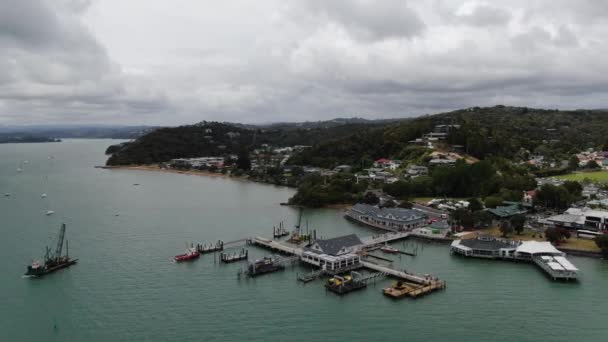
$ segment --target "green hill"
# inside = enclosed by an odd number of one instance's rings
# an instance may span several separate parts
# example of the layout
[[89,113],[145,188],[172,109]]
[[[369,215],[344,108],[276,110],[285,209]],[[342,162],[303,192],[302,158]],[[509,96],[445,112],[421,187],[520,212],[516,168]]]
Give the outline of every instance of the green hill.
[[461,125],[460,129],[452,131],[448,136],[445,145],[460,145],[467,154],[482,159],[494,156],[517,160],[524,160],[532,154],[542,155],[550,159],[567,159],[573,154],[587,148],[602,148],[608,139],[605,133],[608,129],[608,111],[578,110],[570,111],[547,110],[518,107],[495,106],[484,108],[477,107],[439,114],[420,117],[409,121],[388,125],[382,128],[357,131],[349,136],[330,140],[317,144],[313,148],[293,157],[289,163],[330,167],[340,164],[366,164],[373,160],[383,157],[407,160],[422,154],[424,149],[413,146],[409,141],[418,138],[431,131],[435,125]]

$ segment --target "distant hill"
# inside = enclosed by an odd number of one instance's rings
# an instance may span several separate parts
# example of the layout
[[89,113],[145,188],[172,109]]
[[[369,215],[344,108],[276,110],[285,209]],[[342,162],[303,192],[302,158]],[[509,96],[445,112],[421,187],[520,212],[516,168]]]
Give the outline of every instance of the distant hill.
[[0,136],[14,134],[26,135],[36,137],[63,138],[100,138],[123,139],[134,139],[151,131],[159,127],[147,126],[89,125],[25,125],[23,126],[0,126]]
[[476,107],[407,119],[373,120],[354,118],[298,123],[276,123],[258,126],[228,123],[205,122],[194,125],[158,129],[142,136],[133,142],[110,149],[112,155],[107,163],[111,165],[156,163],[176,158],[237,153],[241,148],[251,149],[266,143],[275,146],[311,145],[313,147],[290,158],[289,164],[331,167],[341,164],[367,165],[377,158],[385,157],[407,160],[414,159],[424,153],[424,148],[411,145],[409,142],[433,130],[436,125],[460,125],[460,129],[450,132],[444,145],[460,145],[466,153],[476,158],[501,157],[522,160],[535,153],[553,159],[566,159],[574,153],[587,148],[602,148],[608,141],[608,110],[582,110],[564,111],[502,106],[480,108]]
[[290,123],[265,125],[258,126],[215,122],[202,122],[198,124],[156,129],[130,143],[111,146],[106,152],[111,155],[107,162],[108,165],[121,165],[144,164],[163,162],[176,158],[181,158],[218,155],[230,153],[236,154],[243,149],[251,150],[265,144],[275,146],[314,145],[327,140],[351,135],[353,131],[358,131],[374,127],[383,127],[386,123],[371,121],[373,123],[363,122],[352,122],[346,121],[340,124],[294,124]]
[[12,133],[0,133],[0,144],[7,143],[31,143],[60,142],[61,140],[57,138],[52,138],[47,136],[39,135],[34,135],[29,133],[19,132]]
[[579,110],[567,111],[536,109],[521,107],[496,106],[487,108],[475,107],[433,115],[427,115],[410,120],[385,126],[381,129],[373,130],[354,131],[351,135],[321,142],[291,159],[290,163],[302,165],[310,165],[330,167],[340,164],[350,164],[359,165],[381,157],[407,159],[420,154],[420,149],[407,142],[420,137],[425,133],[432,131],[435,125],[456,124],[462,127],[450,133],[446,141],[446,145],[461,145],[468,154],[481,159],[494,156],[507,158],[524,159],[532,153],[555,159],[566,159],[571,155],[587,148],[602,148],[608,141],[608,111],[600,110]]

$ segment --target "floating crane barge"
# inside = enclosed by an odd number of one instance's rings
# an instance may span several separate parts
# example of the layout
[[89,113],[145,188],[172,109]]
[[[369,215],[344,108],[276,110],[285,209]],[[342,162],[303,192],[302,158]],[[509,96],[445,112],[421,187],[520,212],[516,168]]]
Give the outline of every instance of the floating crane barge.
[[31,265],[28,266],[25,276],[30,277],[41,277],[61,269],[66,268],[77,263],[78,259],[71,259],[69,256],[68,240],[65,240],[66,250],[65,248],[66,254],[62,256],[66,228],[66,224],[62,224],[60,230],[55,253],[51,255],[50,250],[47,245],[44,261],[44,264],[37,260],[33,261]]

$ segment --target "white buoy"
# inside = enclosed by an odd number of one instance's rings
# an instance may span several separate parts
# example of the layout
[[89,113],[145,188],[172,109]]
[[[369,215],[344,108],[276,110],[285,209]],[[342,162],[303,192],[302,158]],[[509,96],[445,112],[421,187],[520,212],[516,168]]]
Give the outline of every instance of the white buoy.
[[41,196],[42,198],[46,198],[47,196],[46,192],[45,194],[44,192]]
[[21,168],[17,168],[17,172],[19,173],[23,171],[22,170]]

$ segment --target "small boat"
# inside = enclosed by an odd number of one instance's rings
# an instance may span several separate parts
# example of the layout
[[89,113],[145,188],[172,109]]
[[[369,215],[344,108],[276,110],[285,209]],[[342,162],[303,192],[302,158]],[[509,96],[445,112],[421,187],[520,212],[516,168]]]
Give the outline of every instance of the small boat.
[[382,247],[381,250],[386,253],[390,253],[392,254],[399,253],[399,250],[388,245],[386,245]]
[[134,183],[133,186],[138,186],[141,184],[137,183]]
[[56,211],[51,210],[47,210],[46,213],[47,216],[53,215],[55,212]]
[[72,259],[69,257],[68,242],[66,239],[65,243],[66,251],[65,255],[62,255],[66,227],[63,223],[60,229],[58,241],[55,253],[51,256],[51,251],[47,246],[45,255],[44,264],[37,260],[33,261],[31,265],[28,265],[26,273],[23,275],[26,277],[41,277],[45,275],[56,271],[60,269],[68,267],[77,263],[78,259]]
[[19,173],[23,171],[21,168],[17,168],[17,172]]
[[46,192],[45,194],[44,192],[42,195],[41,193],[41,198],[46,198],[47,196]]
[[177,262],[181,262],[192,261],[197,259],[200,257],[200,253],[194,248],[188,248],[184,254],[177,255],[174,257],[174,261]]
[[9,197],[12,195],[9,193],[5,193],[4,195],[5,197]]

